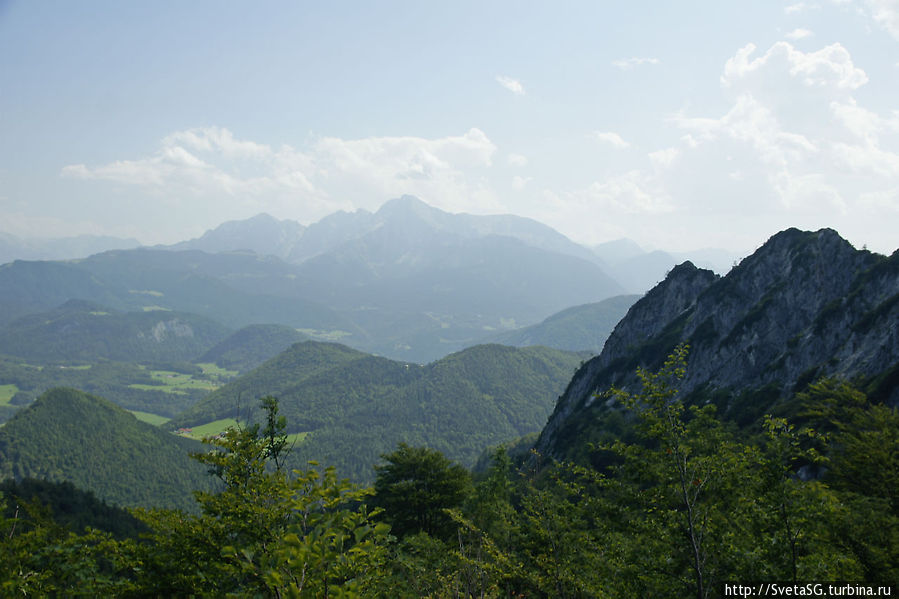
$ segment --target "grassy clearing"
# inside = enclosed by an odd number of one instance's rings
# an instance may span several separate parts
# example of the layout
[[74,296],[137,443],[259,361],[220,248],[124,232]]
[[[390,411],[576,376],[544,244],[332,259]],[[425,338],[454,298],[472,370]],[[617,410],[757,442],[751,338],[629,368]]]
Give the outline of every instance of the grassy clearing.
[[202,369],[204,375],[213,380],[223,381],[227,381],[237,376],[240,372],[232,370],[228,370],[212,363],[199,363],[195,365]]
[[309,434],[309,432],[298,432],[300,433],[295,433],[287,435],[287,442],[288,446],[294,444],[298,445],[303,442],[303,441]]
[[231,418],[227,418],[192,427],[190,431],[182,433],[185,436],[200,440],[205,437],[217,435],[225,431],[226,429],[237,425],[237,420]]
[[170,420],[169,418],[162,416],[150,413],[133,410],[129,410],[137,419],[155,426],[159,426]]
[[297,331],[319,340],[323,341],[336,342],[346,337],[351,336],[350,332],[339,330],[324,331],[312,329],[306,329],[298,328]]
[[19,390],[17,386],[13,384],[6,384],[4,385],[0,385],[0,405],[9,405],[9,402],[11,399]]
[[[227,418],[192,427],[189,431],[178,433],[185,436],[199,440],[222,433],[227,429],[237,425],[238,421],[232,418]],[[300,445],[309,434],[309,432],[299,432],[287,435],[287,441],[288,445]]]
[[187,389],[199,389],[211,391],[220,386],[210,380],[194,379],[191,375],[169,371],[154,370],[149,373],[153,379],[159,381],[160,385],[134,384],[129,385],[130,388],[153,391],[162,391],[167,393],[180,394],[187,394]]

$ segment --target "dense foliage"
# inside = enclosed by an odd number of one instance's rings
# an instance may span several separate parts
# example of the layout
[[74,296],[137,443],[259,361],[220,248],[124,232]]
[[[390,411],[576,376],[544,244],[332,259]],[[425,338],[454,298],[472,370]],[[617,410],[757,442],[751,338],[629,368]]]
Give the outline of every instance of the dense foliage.
[[214,363],[223,368],[243,373],[253,369],[282,352],[294,344],[309,339],[307,336],[288,326],[273,324],[257,324],[242,328],[211,348],[196,361],[203,363]]
[[11,355],[42,363],[53,362],[95,362],[101,360],[140,362],[159,360],[191,360],[225,337],[231,331],[214,321],[194,314],[158,310],[122,313],[104,306],[79,300],[72,300],[50,311],[21,317],[0,330],[0,353]]
[[359,352],[338,344],[307,342],[298,344],[251,372],[216,390],[167,425],[171,428],[191,426],[230,417],[246,417],[239,411],[254,403],[261,389],[278,397],[292,433],[309,433],[293,450],[299,465],[310,459],[334,465],[343,473],[360,482],[371,482],[373,465],[400,442],[431,447],[470,467],[484,449],[540,429],[582,356],[541,347],[518,349],[496,345],[476,346],[424,366],[393,361]]
[[72,389],[59,388],[48,391],[26,409],[20,411],[0,429],[0,478],[38,478],[53,481],[69,481],[81,488],[90,490],[103,500],[127,506],[193,507],[191,489],[210,489],[210,483],[201,466],[189,459],[189,452],[201,447],[198,442],[176,436],[139,421],[131,414],[103,399]]
[[[374,490],[359,489],[314,464],[289,474],[283,469],[286,446],[285,422],[276,399],[265,398],[259,423],[231,429],[197,457],[223,483],[219,491],[198,493],[199,514],[157,509],[135,512],[150,530],[144,543],[92,531],[74,536],[47,519],[24,526],[7,515],[0,536],[0,590],[30,596],[83,594],[109,596],[488,597],[722,597],[724,580],[771,581],[848,580],[888,584],[899,580],[899,514],[895,490],[899,487],[899,410],[874,403],[847,383],[824,379],[795,398],[793,421],[771,415],[744,431],[718,419],[713,405],[685,405],[676,390],[685,368],[685,348],[678,348],[657,374],[641,371],[642,391],[634,394],[613,390],[603,397],[626,413],[632,438],[592,446],[599,468],[570,463],[548,464],[537,455],[516,466],[502,448],[495,453],[490,468],[472,484],[465,474],[433,450],[402,445],[383,457]],[[422,508],[442,517],[437,528],[413,518]]]
[[56,523],[75,533],[82,533],[87,527],[107,531],[117,538],[136,537],[147,530],[146,526],[126,510],[109,504],[96,498],[92,492],[79,489],[70,482],[52,482],[38,479],[26,478],[19,481],[10,479],[0,482],[0,512],[5,518],[17,520],[21,532],[36,522],[38,526],[49,517]]
[[382,456],[385,463],[375,467],[376,474],[374,504],[383,509],[383,517],[391,526],[393,534],[403,537],[416,533],[425,533],[433,537],[451,539],[455,532],[454,523],[447,513],[448,509],[459,508],[470,493],[471,482],[469,473],[459,465],[453,464],[440,452],[424,447],[410,447],[402,442],[395,452]]
[[[164,382],[152,376],[151,369],[157,369],[187,373],[197,378],[203,378],[202,372],[194,365],[186,363],[152,363],[145,365],[127,362],[103,362],[75,367],[67,364],[52,364],[38,365],[30,364],[19,358],[0,355],[0,385],[14,385],[17,391],[11,399],[12,408],[25,406],[50,389],[58,387],[68,387],[109,399],[121,407],[171,417],[186,409],[208,394],[208,388],[183,386],[175,390],[167,389]],[[9,418],[15,411],[10,409]]]

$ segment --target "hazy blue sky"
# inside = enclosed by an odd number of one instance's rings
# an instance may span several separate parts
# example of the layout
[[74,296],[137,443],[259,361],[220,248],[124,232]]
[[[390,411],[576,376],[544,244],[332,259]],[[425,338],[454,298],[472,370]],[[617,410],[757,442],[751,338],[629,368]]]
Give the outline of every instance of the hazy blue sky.
[[336,210],[372,209],[406,192],[451,212],[514,213],[539,219],[579,242],[594,243],[627,236],[647,247],[683,250],[709,246],[748,251],[782,228],[835,228],[855,244],[888,253],[899,247],[899,0],[607,2],[400,2],[0,1],[0,230],[22,236],[97,233],[135,237],[148,244],[193,237],[222,222],[264,212],[308,224]]

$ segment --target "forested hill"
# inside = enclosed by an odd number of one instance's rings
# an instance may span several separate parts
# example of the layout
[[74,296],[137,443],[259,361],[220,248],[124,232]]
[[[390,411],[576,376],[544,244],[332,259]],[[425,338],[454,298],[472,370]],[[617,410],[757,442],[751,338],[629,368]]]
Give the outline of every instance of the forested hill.
[[166,426],[186,427],[247,414],[258,405],[256,399],[267,394],[278,397],[290,433],[309,433],[299,437],[293,451],[296,461],[311,459],[337,466],[339,472],[360,481],[369,481],[380,455],[393,450],[399,442],[432,447],[465,464],[472,465],[483,449],[540,429],[575,369],[588,355],[537,347],[520,349],[496,345],[476,346],[424,366],[400,362],[359,352],[337,344],[306,342],[297,344],[251,372],[217,390]]
[[246,372],[254,368],[288,348],[295,343],[307,340],[307,336],[293,328],[284,325],[270,324],[256,324],[244,327],[218,343],[201,356],[197,361],[203,363],[214,363],[223,368],[240,372]]
[[0,478],[38,478],[50,481],[68,481],[83,489],[91,490],[97,497],[122,506],[170,507],[196,509],[191,490],[211,488],[212,482],[203,466],[189,458],[189,453],[204,448],[199,442],[179,437],[137,420],[133,415],[104,399],[71,389],[59,388],[49,391],[18,413],[0,429]]
[[41,363],[60,361],[71,363],[88,363],[103,360],[141,362],[157,360],[180,361],[192,360],[231,333],[228,328],[207,318],[193,314],[165,311],[120,312],[104,306],[83,300],[71,300],[52,310],[22,317],[0,329],[0,353],[19,357]]
[[636,368],[658,369],[676,345],[685,342],[690,345],[687,374],[680,388],[696,401],[717,403],[722,415],[745,425],[821,376],[834,376],[857,382],[875,401],[899,402],[899,251],[889,257],[855,249],[831,229],[809,232],[792,229],[778,233],[723,278],[685,263],[673,269],[666,279],[630,308],[607,341],[602,353],[580,368],[558,404],[537,445],[542,452],[566,456],[573,447],[585,444],[598,429],[607,403],[594,400],[594,393],[616,386],[636,390]]
[[489,342],[520,347],[538,345],[572,351],[588,351],[595,354],[599,353],[609,335],[633,303],[639,299],[640,295],[619,295],[594,303],[571,307],[550,316],[540,323],[527,327],[498,334],[490,338]]

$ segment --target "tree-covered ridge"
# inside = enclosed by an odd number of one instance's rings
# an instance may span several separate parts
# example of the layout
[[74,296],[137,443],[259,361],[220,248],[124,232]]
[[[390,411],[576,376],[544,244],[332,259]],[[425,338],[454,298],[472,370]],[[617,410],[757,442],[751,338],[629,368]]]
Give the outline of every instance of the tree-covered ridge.
[[845,382],[825,378],[794,398],[795,421],[769,416],[742,430],[718,418],[714,405],[688,406],[677,391],[684,376],[686,348],[680,346],[658,372],[639,371],[642,388],[633,393],[612,389],[599,399],[616,404],[626,414],[624,439],[587,448],[599,456],[599,467],[546,462],[538,455],[517,465],[500,449],[487,472],[475,479],[434,450],[403,445],[382,457],[374,489],[361,489],[339,479],[333,469],[312,465],[290,472],[284,466],[287,436],[277,400],[265,397],[258,424],[231,429],[196,457],[223,483],[217,492],[197,494],[199,510],[193,515],[169,510],[141,510],[135,513],[150,530],[145,542],[117,540],[104,533],[69,534],[47,521],[21,527],[14,517],[0,521],[0,589],[39,596],[83,594],[113,597],[177,596],[410,597],[692,597],[713,599],[728,596],[724,582],[805,584],[837,579],[892,592],[899,577],[899,513],[894,489],[899,488],[899,411],[870,400]]
[[[69,364],[57,364],[35,365],[18,358],[0,355],[0,385],[6,386],[12,394],[8,405],[2,407],[8,408],[4,420],[13,415],[15,410],[27,405],[45,392],[55,387],[69,387],[106,398],[124,408],[171,417],[191,406],[207,394],[210,388],[217,385],[219,378],[206,373],[198,366],[188,363],[155,362],[145,365],[126,362],[103,362],[75,367]],[[159,377],[163,372],[165,377],[190,375],[193,380],[193,385],[180,385],[176,389],[166,385],[169,379]]]
[[147,530],[146,526],[129,512],[122,508],[111,505],[96,498],[92,492],[79,489],[70,482],[51,482],[39,479],[27,478],[20,480],[8,479],[0,482],[0,514],[7,519],[15,519],[25,531],[31,526],[40,526],[47,518],[74,533],[83,533],[87,527],[109,532],[117,538],[136,537]]
[[371,481],[372,467],[380,456],[400,442],[431,447],[470,467],[485,447],[498,444],[540,429],[572,372],[586,356],[539,347],[520,349],[496,345],[476,346],[424,366],[399,362],[358,352],[342,345],[307,342],[298,344],[244,376],[216,390],[166,426],[174,428],[241,416],[239,410],[252,406],[261,394],[278,396],[291,433],[308,433],[293,450],[300,462],[309,458],[333,465],[355,480]]
[[597,355],[615,326],[625,315],[630,307],[641,296],[635,295],[619,295],[594,303],[571,307],[548,317],[540,323],[526,327],[498,334],[490,338],[490,342],[520,347],[538,345],[572,351],[589,351]]
[[72,389],[58,388],[47,392],[26,408],[21,410],[0,429],[0,478],[38,478],[50,481],[67,481],[95,493],[101,499],[123,506],[158,506],[188,508],[192,506],[191,489],[208,488],[209,482],[201,467],[190,459],[189,453],[202,447],[197,442],[181,438],[139,421],[131,414],[104,399]]
[[242,328],[218,343],[196,360],[202,363],[214,363],[222,368],[243,373],[253,369],[285,350],[294,344],[308,339],[308,336],[288,326],[273,324],[255,324]]
[[[242,417],[240,409],[252,408],[247,413],[252,414],[257,399],[267,394],[285,398],[288,390],[301,385],[310,378],[327,373],[343,365],[365,358],[367,354],[340,344],[306,341],[295,344],[245,375],[234,380],[209,395],[171,421],[170,427],[189,426],[230,417]],[[283,402],[282,410],[292,410],[288,402]],[[298,407],[296,411],[300,412],[303,407]]]
[[0,353],[11,355],[42,363],[52,362],[89,363],[104,360],[138,362],[158,360],[185,361],[193,359],[226,337],[230,331],[222,325],[207,318],[191,314],[158,310],[122,313],[101,305],[79,300],[71,300],[56,309],[19,318],[0,330]]

